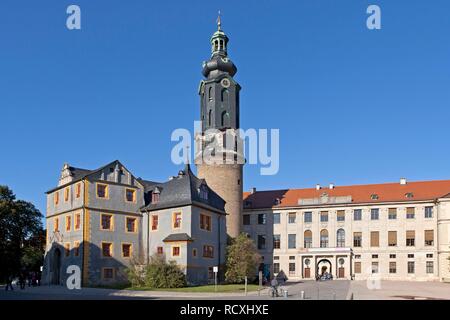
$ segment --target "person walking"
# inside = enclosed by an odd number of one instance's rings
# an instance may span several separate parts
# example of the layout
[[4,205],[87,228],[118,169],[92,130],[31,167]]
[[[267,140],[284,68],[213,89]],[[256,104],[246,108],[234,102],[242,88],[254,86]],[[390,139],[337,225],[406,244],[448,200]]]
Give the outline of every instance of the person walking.
[[11,291],[15,290],[14,289],[12,284],[13,278],[13,276],[12,275],[8,275],[6,281],[6,290],[7,292],[10,287]]
[[25,289],[26,283],[25,284],[26,278],[24,272],[21,272],[19,276],[19,282],[20,288],[21,290]]

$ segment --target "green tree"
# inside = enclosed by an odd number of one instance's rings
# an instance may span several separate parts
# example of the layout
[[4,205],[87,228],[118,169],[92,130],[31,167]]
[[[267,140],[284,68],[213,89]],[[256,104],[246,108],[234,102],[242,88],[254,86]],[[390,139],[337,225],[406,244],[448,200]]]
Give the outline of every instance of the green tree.
[[261,258],[257,251],[254,241],[247,237],[246,233],[241,233],[239,236],[232,240],[231,244],[227,248],[225,280],[230,283],[243,283],[246,275],[250,281],[256,277],[258,264]]
[[149,263],[145,269],[145,286],[152,288],[176,288],[183,287],[187,286],[185,274],[178,266],[175,261],[169,261],[167,262],[164,255],[153,255],[150,259]]
[[0,266],[0,279],[11,273],[17,273],[23,268],[32,268],[37,271],[37,269],[42,263],[45,242],[45,238],[41,220],[42,216],[39,210],[35,208],[33,204],[21,200],[17,200],[12,190],[5,186],[0,186],[0,255],[2,259]]

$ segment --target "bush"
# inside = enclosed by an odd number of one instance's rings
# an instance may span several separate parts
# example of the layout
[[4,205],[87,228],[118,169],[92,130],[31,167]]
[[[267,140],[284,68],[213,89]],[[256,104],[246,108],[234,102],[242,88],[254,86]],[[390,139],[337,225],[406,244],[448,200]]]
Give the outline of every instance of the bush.
[[243,283],[246,275],[251,282],[254,277],[256,277],[258,263],[262,257],[258,253],[253,240],[248,238],[246,234],[242,233],[237,238],[233,239],[231,244],[227,248],[227,254],[226,265],[227,269],[225,274],[225,278],[228,283]]
[[125,270],[128,280],[133,287],[140,287],[145,285],[145,267],[144,262],[139,259],[134,257],[130,262],[130,266],[127,268]]
[[169,261],[168,263],[163,255],[155,255],[151,257],[150,262],[145,269],[145,286],[152,288],[178,288],[187,286],[186,277],[184,273],[178,266],[175,261]]

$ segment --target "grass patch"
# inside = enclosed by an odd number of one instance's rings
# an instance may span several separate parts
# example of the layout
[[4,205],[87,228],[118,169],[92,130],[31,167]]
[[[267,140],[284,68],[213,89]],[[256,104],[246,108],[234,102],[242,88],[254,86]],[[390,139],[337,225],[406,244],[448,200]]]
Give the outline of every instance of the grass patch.
[[[183,292],[189,292],[208,293],[212,293],[216,292],[214,285],[206,285],[202,286],[197,286],[177,288],[159,288],[137,287],[131,287],[127,288],[128,290],[147,291],[160,291]],[[225,284],[223,285],[217,285],[217,292],[223,293],[228,292],[240,292],[245,293],[245,286],[242,284]],[[252,284],[247,285],[248,292],[253,291],[258,291],[258,285]]]

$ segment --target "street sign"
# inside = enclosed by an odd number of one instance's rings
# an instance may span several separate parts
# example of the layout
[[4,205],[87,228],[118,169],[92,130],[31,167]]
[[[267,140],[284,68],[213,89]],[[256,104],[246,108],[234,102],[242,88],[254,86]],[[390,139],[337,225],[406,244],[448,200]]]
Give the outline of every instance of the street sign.
[[213,267],[213,272],[216,273],[218,272],[218,267],[216,266]]

